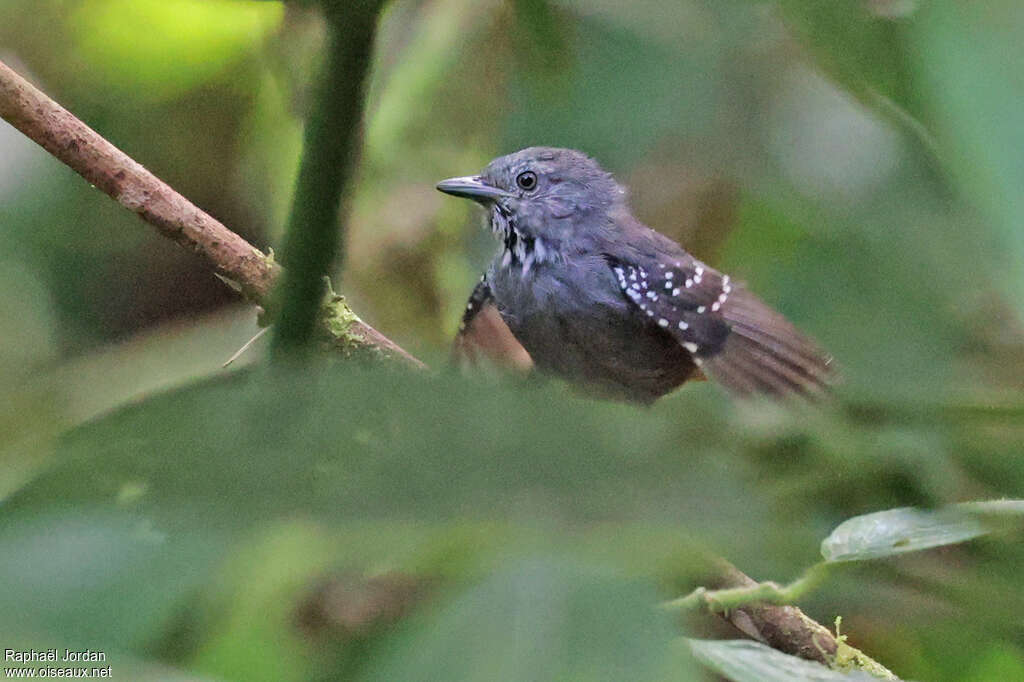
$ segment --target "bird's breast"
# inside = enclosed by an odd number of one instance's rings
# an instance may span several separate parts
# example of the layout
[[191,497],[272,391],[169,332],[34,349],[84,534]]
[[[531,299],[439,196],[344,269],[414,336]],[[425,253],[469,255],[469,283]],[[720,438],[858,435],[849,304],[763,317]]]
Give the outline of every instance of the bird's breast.
[[647,402],[673,389],[690,376],[694,368],[687,353],[664,332],[637,316],[622,295],[619,286],[603,257],[584,257],[555,263],[543,263],[525,275],[513,268],[502,267],[499,259],[492,268],[489,278],[498,309],[509,328],[541,370],[558,375],[572,383],[591,387],[602,393]]

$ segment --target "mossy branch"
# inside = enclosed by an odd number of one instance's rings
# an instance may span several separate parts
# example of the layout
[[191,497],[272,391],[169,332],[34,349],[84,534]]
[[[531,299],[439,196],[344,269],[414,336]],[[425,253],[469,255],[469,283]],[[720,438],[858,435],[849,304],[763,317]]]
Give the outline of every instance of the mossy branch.
[[[161,235],[196,253],[207,262],[216,274],[236,284],[239,291],[251,302],[267,306],[274,286],[283,271],[270,254],[264,253],[192,203],[23,78],[4,63],[0,61],[0,116],[82,177],[157,229]],[[330,308],[320,314],[320,328],[328,335],[335,334],[333,348],[346,354],[370,351],[375,355],[396,359],[413,366],[423,367],[422,363],[352,313],[342,325]]]
[[788,585],[755,581],[724,560],[714,559],[708,571],[708,586],[700,587],[684,597],[662,604],[665,609],[676,611],[704,609],[728,621],[749,637],[786,653],[817,662],[842,671],[861,670],[881,679],[898,680],[891,671],[859,650],[847,644],[844,637],[833,633],[790,603],[802,597],[823,583],[833,565],[823,562],[812,566],[804,575]]

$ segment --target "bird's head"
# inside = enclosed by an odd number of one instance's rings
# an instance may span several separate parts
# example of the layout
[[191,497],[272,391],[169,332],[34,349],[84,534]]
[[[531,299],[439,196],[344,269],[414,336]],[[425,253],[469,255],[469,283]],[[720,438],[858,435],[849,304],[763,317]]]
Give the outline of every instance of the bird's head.
[[589,239],[607,237],[596,233],[614,229],[613,212],[625,207],[625,191],[596,161],[575,150],[545,147],[532,147],[493,160],[479,175],[454,178],[440,182],[436,187],[442,192],[476,201],[489,209],[491,226],[515,257],[515,248],[535,240],[542,244],[542,252],[557,254],[572,245],[583,248]]

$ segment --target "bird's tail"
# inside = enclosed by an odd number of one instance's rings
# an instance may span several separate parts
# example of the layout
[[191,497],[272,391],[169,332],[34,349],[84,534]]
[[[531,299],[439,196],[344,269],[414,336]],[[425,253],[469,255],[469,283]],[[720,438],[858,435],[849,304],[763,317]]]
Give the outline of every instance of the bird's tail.
[[836,380],[837,374],[831,357],[820,350],[814,342],[800,332],[787,320],[742,287],[736,287],[722,307],[721,314],[732,329],[720,351],[703,361],[703,370],[730,391],[741,396],[764,394],[780,397],[797,396],[814,399],[824,397]]

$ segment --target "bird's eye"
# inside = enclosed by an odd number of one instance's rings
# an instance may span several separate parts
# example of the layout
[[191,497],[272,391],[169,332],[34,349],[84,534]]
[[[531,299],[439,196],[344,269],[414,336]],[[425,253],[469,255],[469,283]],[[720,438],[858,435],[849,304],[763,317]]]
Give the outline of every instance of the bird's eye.
[[529,191],[535,188],[537,184],[537,177],[535,173],[531,171],[526,171],[519,174],[516,179],[517,185],[524,190]]

